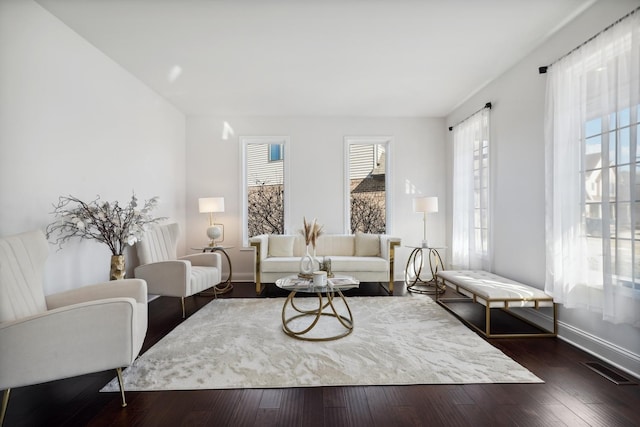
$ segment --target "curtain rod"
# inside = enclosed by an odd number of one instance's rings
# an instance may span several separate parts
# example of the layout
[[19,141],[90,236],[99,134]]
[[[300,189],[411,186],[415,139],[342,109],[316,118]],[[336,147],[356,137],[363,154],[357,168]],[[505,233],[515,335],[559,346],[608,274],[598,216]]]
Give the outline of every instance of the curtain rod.
[[579,45],[564,55],[560,57],[548,65],[538,67],[539,74],[546,74],[549,67],[573,53],[579,49],[593,40],[600,35],[613,27],[625,19],[629,17],[639,10],[640,10],[640,7],[638,7],[620,18],[613,23],[608,26]]
[[491,102],[487,102],[485,105],[485,106],[471,114],[464,119],[460,121],[452,126],[448,127],[449,131],[452,131],[455,126],[457,126],[479,112],[485,109],[490,109],[492,108],[492,104]]

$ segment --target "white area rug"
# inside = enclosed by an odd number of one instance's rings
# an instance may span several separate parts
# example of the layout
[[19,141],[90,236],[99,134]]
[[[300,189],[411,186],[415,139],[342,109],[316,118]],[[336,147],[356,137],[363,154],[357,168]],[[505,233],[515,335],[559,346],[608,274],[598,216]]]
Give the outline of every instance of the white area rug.
[[[301,341],[288,336],[282,331],[281,310],[285,300],[281,298],[237,299],[216,299],[191,316],[135,361],[124,373],[125,390],[131,391],[334,386],[367,385],[494,383],[540,383],[539,378],[475,334],[428,297],[413,295],[405,297],[352,297],[347,299],[354,316],[355,327],[352,334],[336,341],[320,342]],[[316,328],[323,334],[337,324],[336,319],[324,316]],[[118,391],[118,386],[115,378],[100,391]],[[317,298],[305,298],[300,304],[317,304]]]

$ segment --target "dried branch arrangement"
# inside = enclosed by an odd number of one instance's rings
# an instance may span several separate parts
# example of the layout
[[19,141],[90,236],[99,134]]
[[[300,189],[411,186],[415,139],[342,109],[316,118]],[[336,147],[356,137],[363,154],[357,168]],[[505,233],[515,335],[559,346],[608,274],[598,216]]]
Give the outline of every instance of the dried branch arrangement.
[[132,245],[141,238],[148,225],[164,219],[152,217],[150,213],[156,206],[158,198],[154,197],[146,201],[142,209],[138,209],[137,197],[133,194],[129,203],[123,207],[117,201],[113,202],[102,201],[99,196],[93,201],[85,202],[73,196],[60,196],[52,214],[56,215],[56,220],[47,226],[46,235],[48,239],[54,236],[54,242],[60,246],[75,237],[93,240],[106,244],[114,255],[122,255],[125,245]]
[[322,226],[318,224],[315,218],[311,224],[306,221],[306,217],[303,217],[303,232],[305,239],[306,246],[311,245],[315,250],[317,239],[322,233]]

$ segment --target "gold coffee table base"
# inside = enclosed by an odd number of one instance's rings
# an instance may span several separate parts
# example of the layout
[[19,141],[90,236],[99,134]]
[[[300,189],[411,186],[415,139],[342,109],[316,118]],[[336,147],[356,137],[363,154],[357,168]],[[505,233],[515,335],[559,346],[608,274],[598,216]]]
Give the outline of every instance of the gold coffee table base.
[[[291,291],[283,306],[282,315],[283,330],[287,335],[301,340],[312,341],[328,341],[340,339],[350,334],[353,330],[353,316],[351,311],[343,294],[339,289],[335,289],[324,294],[321,292],[317,292],[318,302],[317,308],[306,310],[297,307],[294,300],[297,291]],[[344,328],[344,332],[336,335],[324,337],[316,337],[304,336],[308,333],[317,325],[322,316],[334,317]],[[290,329],[289,324],[296,319],[306,317],[312,318],[311,324],[303,330],[297,331]],[[334,305],[334,301],[336,294],[347,309],[348,316],[342,315],[338,313]],[[287,306],[289,306],[298,313],[288,318],[286,316]],[[328,307],[330,310],[325,311]]]

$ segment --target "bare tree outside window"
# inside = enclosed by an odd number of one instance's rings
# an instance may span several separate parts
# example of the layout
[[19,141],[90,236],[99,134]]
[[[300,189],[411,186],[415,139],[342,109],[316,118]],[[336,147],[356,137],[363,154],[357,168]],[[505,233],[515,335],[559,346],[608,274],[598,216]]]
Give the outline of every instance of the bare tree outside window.
[[248,143],[246,147],[246,184],[247,236],[251,237],[262,234],[284,234],[285,191],[284,186],[284,145],[281,140],[270,138],[263,139],[257,138],[255,142]]
[[351,229],[352,233],[360,232],[367,233],[383,234],[385,231],[385,219],[384,204],[381,205],[379,201],[374,196],[366,194],[354,194],[351,198]]
[[284,234],[284,190],[282,185],[269,185],[265,182],[261,182],[257,186],[253,186],[248,189],[248,230],[249,236],[254,236],[262,234]]

